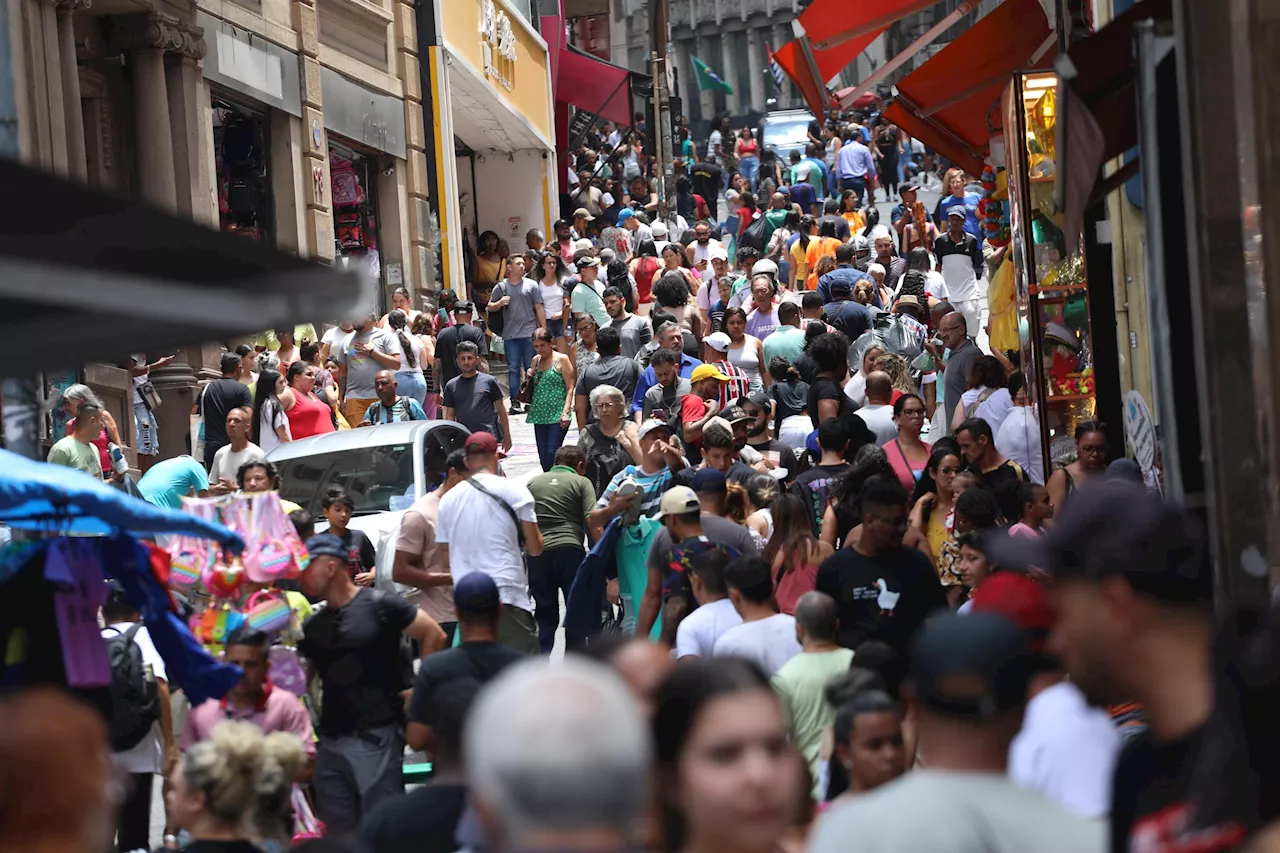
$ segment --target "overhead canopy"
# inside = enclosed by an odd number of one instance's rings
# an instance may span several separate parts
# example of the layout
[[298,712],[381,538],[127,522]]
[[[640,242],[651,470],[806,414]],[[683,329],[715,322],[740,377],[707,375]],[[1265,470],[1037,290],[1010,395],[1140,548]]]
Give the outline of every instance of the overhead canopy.
[[846,68],[874,39],[877,34],[848,41],[830,50],[811,50],[820,77],[815,78],[806,55],[806,42],[802,39],[794,40],[782,46],[774,54],[776,62],[792,80],[800,91],[811,111],[818,117],[824,116],[830,100],[826,83]]
[[51,529],[61,533],[108,534],[119,531],[147,534],[188,534],[216,540],[237,552],[245,545],[240,536],[221,524],[201,519],[186,512],[161,508],[127,494],[86,473],[64,466],[35,461],[0,448],[0,522],[13,527]]
[[23,376],[71,364],[120,358],[131,352],[157,350],[246,335],[308,319],[351,317],[374,306],[375,288],[354,274],[334,270],[157,210],[141,202],[119,199],[0,157],[0,184],[14,202],[0,207],[0,375]]
[[591,55],[566,42],[562,44],[557,65],[555,90],[557,100],[579,108],[622,126],[631,126],[633,114],[632,72]]
[[1053,55],[1054,33],[1038,0],[1006,0],[897,84],[898,95],[883,115],[913,138],[917,138],[972,174],[980,174],[993,130],[988,122],[1013,71],[1046,65]]
[[929,9],[940,0],[814,0],[798,17],[810,42],[816,50],[828,50],[851,41],[865,42],[859,52],[893,23],[908,15]]

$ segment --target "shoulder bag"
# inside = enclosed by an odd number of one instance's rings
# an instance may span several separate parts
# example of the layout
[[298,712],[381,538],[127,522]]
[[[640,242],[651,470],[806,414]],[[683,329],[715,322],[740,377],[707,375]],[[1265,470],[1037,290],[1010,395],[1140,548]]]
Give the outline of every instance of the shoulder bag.
[[525,545],[525,538],[521,523],[514,509],[503,499],[476,481],[472,476],[463,481],[487,496],[500,505],[515,525],[516,529],[519,547],[523,550]]

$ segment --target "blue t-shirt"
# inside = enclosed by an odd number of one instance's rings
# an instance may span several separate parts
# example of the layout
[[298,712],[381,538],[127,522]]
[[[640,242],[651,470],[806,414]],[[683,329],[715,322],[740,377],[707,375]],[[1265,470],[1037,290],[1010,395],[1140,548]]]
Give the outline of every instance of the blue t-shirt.
[[965,231],[973,235],[981,244],[983,236],[977,211],[981,198],[978,194],[970,193],[961,198],[949,195],[940,200],[938,207],[939,215],[938,227],[945,232],[949,211],[954,207],[962,205],[965,211]]
[[209,483],[207,474],[202,465],[190,456],[184,455],[161,461],[151,466],[138,483],[138,488],[145,500],[156,506],[173,509],[181,509],[182,505],[181,499],[194,489],[196,493],[209,490]]

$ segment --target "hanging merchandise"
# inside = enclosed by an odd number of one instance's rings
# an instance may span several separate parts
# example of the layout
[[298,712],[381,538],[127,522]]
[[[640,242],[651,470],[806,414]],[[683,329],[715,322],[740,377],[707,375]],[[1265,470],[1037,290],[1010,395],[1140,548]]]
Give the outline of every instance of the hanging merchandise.
[[270,194],[267,176],[266,125],[263,116],[215,97],[213,103],[215,121],[214,134],[214,155],[217,180],[219,215],[221,230],[239,234],[261,242],[267,240],[265,230],[270,219]]
[[254,630],[273,635],[289,627],[292,612],[282,591],[263,589],[252,593],[244,604],[244,615],[250,627]]
[[335,230],[335,238],[342,253],[364,250],[366,246],[363,206],[365,195],[360,179],[352,160],[343,157],[331,148],[330,153],[331,194],[333,203]]
[[287,517],[275,491],[252,495],[248,502],[242,501],[239,506],[246,543],[243,561],[248,580],[258,583],[272,583],[279,580],[297,577],[310,559],[293,525]]

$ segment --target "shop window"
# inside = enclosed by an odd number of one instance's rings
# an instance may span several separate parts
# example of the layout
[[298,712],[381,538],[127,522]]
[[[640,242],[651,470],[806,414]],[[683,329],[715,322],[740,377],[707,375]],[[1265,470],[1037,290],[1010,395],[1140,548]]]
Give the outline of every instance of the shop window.
[[271,242],[270,225],[272,221],[270,183],[268,176],[268,130],[265,116],[242,106],[215,96],[213,100],[213,131],[218,194],[219,219],[221,230],[241,235],[260,242]]
[[344,268],[355,269],[366,275],[371,282],[381,285],[381,265],[379,248],[377,182],[380,158],[342,145],[330,145],[331,196],[334,221],[335,249],[335,261]]

